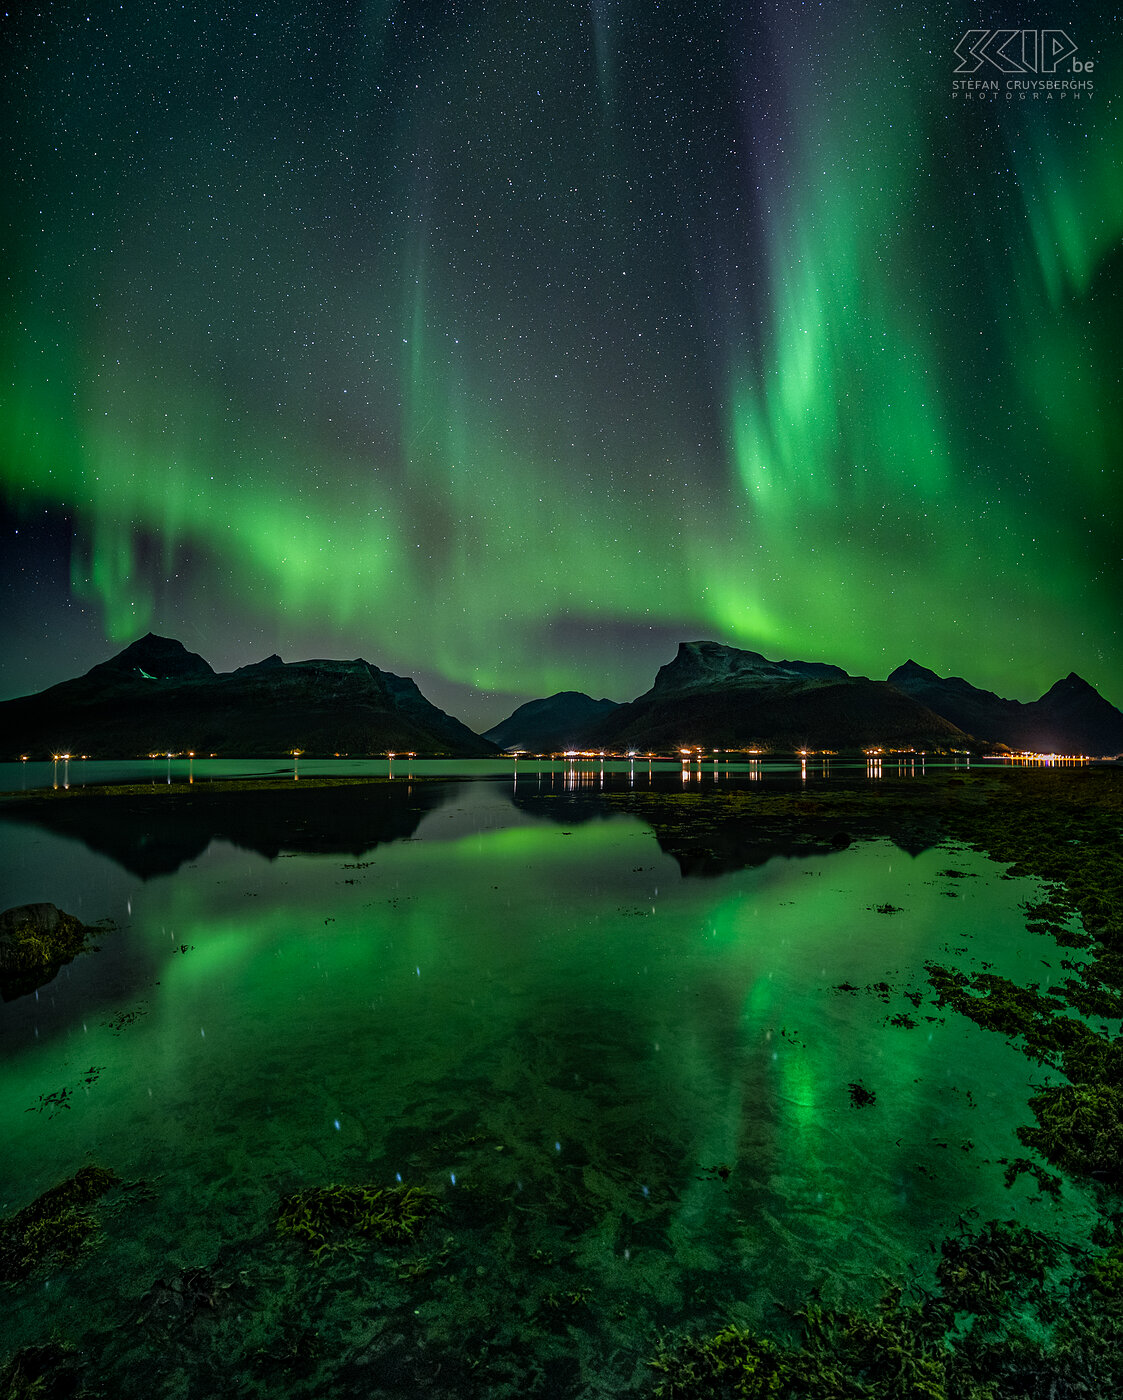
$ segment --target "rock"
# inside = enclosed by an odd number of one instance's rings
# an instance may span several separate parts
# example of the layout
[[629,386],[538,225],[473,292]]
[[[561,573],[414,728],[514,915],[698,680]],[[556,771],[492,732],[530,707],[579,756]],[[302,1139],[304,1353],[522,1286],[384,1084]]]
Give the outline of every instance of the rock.
[[74,916],[66,913],[49,902],[14,907],[0,913],[0,993],[5,1001],[34,990],[52,979],[59,967],[87,948],[88,929]]
[[0,939],[17,931],[33,932],[41,936],[53,934],[58,927],[61,920],[73,918],[66,915],[51,903],[36,903],[11,908],[0,913]]

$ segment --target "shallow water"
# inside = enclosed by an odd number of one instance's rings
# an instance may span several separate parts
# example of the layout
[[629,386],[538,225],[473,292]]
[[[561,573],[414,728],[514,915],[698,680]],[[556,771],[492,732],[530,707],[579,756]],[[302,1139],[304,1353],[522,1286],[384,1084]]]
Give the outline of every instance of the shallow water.
[[[932,1006],[922,966],[930,958],[1048,983],[1053,947],[1025,933],[1021,902],[1039,893],[966,849],[934,848],[912,857],[885,840],[701,879],[686,878],[643,821],[584,807],[513,803],[510,781],[426,786],[408,831],[363,855],[287,854],[275,859],[217,840],[173,872],[144,879],[75,840],[5,821],[1,907],[46,898],[89,921],[107,916],[121,925],[38,992],[0,1007],[0,1214],[9,1214],[89,1161],[148,1184],[102,1211],[106,1240],[74,1269],[10,1293],[3,1351],[61,1334],[98,1358],[96,1373],[121,1395],[234,1393],[366,1395],[616,1395],[640,1387],[660,1329],[715,1327],[728,1318],[771,1324],[815,1287],[831,1303],[871,1301],[884,1278],[929,1277],[933,1246],[971,1211],[1069,1232],[1083,1228],[1084,1201],[1073,1191],[1058,1204],[1003,1185],[1000,1159],[1015,1156],[1030,1083],[1046,1077],[1000,1039]],[[444,1211],[415,1246],[342,1252],[316,1263],[275,1231],[278,1197],[308,1185],[399,1180],[436,1190]],[[206,1270],[210,1299],[192,1304],[182,1280],[187,1269]],[[849,1085],[867,1086],[877,1101],[855,1108]],[[36,1108],[67,1086],[71,1107]]]

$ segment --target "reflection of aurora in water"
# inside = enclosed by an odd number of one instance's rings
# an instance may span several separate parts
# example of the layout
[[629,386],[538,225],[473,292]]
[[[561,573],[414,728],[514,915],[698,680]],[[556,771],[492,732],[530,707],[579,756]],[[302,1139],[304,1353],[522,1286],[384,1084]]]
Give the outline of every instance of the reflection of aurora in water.
[[[674,639],[712,635],[774,655],[820,656],[877,676],[908,657],[1026,699],[1074,668],[1117,701],[1119,560],[1111,509],[1118,496],[1118,261],[1123,211],[1118,117],[1107,94],[1117,69],[1118,33],[1088,14],[1073,32],[1102,89],[1091,102],[957,103],[950,94],[955,29],[926,5],[770,11],[723,0],[699,14],[613,0],[534,13],[503,0],[479,23],[464,7],[370,6],[353,28],[315,4],[282,19],[241,4],[139,17],[127,6],[69,24],[54,11],[13,30],[5,74],[11,98],[12,298],[0,337],[11,372],[0,391],[0,483],[40,567],[43,543],[78,541],[68,565],[12,576],[28,615],[54,621],[88,664],[106,653],[62,597],[92,601],[117,642],[155,625],[229,667],[266,653],[356,655],[432,680],[436,698],[477,724],[500,715],[464,712],[468,684],[541,695],[570,685],[623,699],[644,689]],[[48,661],[43,638],[20,639],[27,689],[70,672],[70,647]]]
[[[929,1247],[967,1210],[1061,1228],[1077,1200],[1057,1206],[1003,1186],[997,1159],[1012,1154],[1032,1070],[999,1039],[904,994],[925,989],[922,961],[934,955],[1016,976],[1041,972],[1018,906],[1035,884],[994,879],[981,857],[945,848],[911,857],[882,841],[701,880],[685,880],[642,822],[620,817],[563,825],[514,810],[501,790],[478,783],[450,787],[409,838],[358,859],[304,854],[271,861],[219,844],[173,877],[140,882],[63,839],[9,826],[5,904],[41,893],[46,871],[61,905],[121,918],[126,927],[32,998],[4,1007],[0,1126],[6,1145],[0,1207],[5,1214],[90,1159],[150,1182],[151,1196],[107,1221],[108,1241],[73,1274],[52,1279],[49,1315],[35,1290],[13,1299],[13,1339],[118,1328],[156,1281],[198,1266],[230,1286],[241,1320],[218,1313],[209,1328],[118,1331],[98,1343],[119,1394],[151,1392],[151,1367],[204,1375],[221,1349],[230,1375],[250,1374],[258,1347],[276,1357],[293,1328],[320,1332],[319,1382],[416,1394],[417,1375],[449,1374],[488,1339],[493,1358],[461,1381],[460,1394],[495,1394],[500,1377],[571,1365],[556,1394],[583,1375],[619,1394],[661,1325],[764,1317],[818,1285],[829,1300],[869,1299],[875,1272],[926,1275]],[[306,1269],[272,1230],[278,1194],[335,1179],[393,1183],[397,1176],[437,1189],[448,1214],[407,1261],[431,1268],[407,1280],[376,1249]],[[89,1065],[101,1071],[66,1113],[27,1113],[40,1096],[77,1083]],[[877,1104],[854,1109],[849,1083],[871,1087]],[[890,997],[831,990],[887,981]],[[559,1324],[558,1299],[583,1295]]]

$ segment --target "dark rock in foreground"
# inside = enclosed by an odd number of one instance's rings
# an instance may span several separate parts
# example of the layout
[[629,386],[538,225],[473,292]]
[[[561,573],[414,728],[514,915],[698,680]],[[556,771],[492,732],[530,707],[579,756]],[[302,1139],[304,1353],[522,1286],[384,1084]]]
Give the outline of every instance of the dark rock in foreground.
[[5,1002],[33,991],[49,982],[63,965],[88,948],[90,930],[75,917],[60,910],[52,903],[38,903],[11,908],[0,914],[0,994]]

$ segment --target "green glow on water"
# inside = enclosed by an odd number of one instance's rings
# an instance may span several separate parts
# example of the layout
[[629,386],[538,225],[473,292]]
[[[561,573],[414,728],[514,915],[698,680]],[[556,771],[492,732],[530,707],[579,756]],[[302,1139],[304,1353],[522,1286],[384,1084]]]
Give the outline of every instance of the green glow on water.
[[[255,1278],[277,1268],[271,1218],[279,1193],[336,1180],[411,1181],[441,1192],[450,1261],[411,1293],[384,1265],[328,1264],[345,1298],[359,1272],[386,1312],[452,1346],[473,1332],[473,1306],[502,1310],[506,1289],[538,1302],[525,1316],[525,1347],[537,1348],[546,1289],[586,1287],[598,1302],[578,1324],[596,1354],[641,1356],[655,1328],[683,1317],[765,1316],[774,1301],[795,1302],[812,1283],[837,1301],[869,1297],[871,1276],[927,1269],[928,1249],[967,1207],[1056,1226],[1080,1215],[1078,1201],[1059,1207],[1004,1188],[995,1158],[1013,1154],[1031,1071],[1000,1039],[902,1000],[905,989],[924,988],[922,964],[950,944],[1012,972],[1028,957],[1019,902],[1033,886],[985,878],[987,864],[971,853],[935,851],[913,858],[881,841],[817,859],[784,860],[714,878],[685,880],[640,821],[621,817],[562,825],[518,813],[484,785],[461,785],[422,820],[415,840],[379,847],[367,857],[294,856],[270,862],[218,844],[181,872],[143,885],[89,856],[81,877],[115,915],[131,897],[131,922],[39,995],[4,1008],[5,1058],[0,1083],[0,1203],[13,1210],[90,1159],[151,1183],[153,1199],[108,1222],[108,1242],[71,1276],[53,1281],[49,1320],[29,1295],[13,1305],[13,1337],[41,1338],[43,1326],[113,1328],[124,1276],[133,1302],[172,1268],[221,1268],[225,1249]],[[10,844],[22,869],[58,867],[68,844],[15,830]],[[101,1073],[55,1116],[26,1110],[96,1065]],[[305,1285],[294,1275],[248,1329],[259,1341]],[[877,1092],[876,1106],[853,1108],[846,1086],[858,1080]],[[833,986],[890,983],[891,1004]],[[950,884],[936,873],[950,862],[981,875]],[[918,1018],[912,1031],[885,1024],[902,1008]]]

